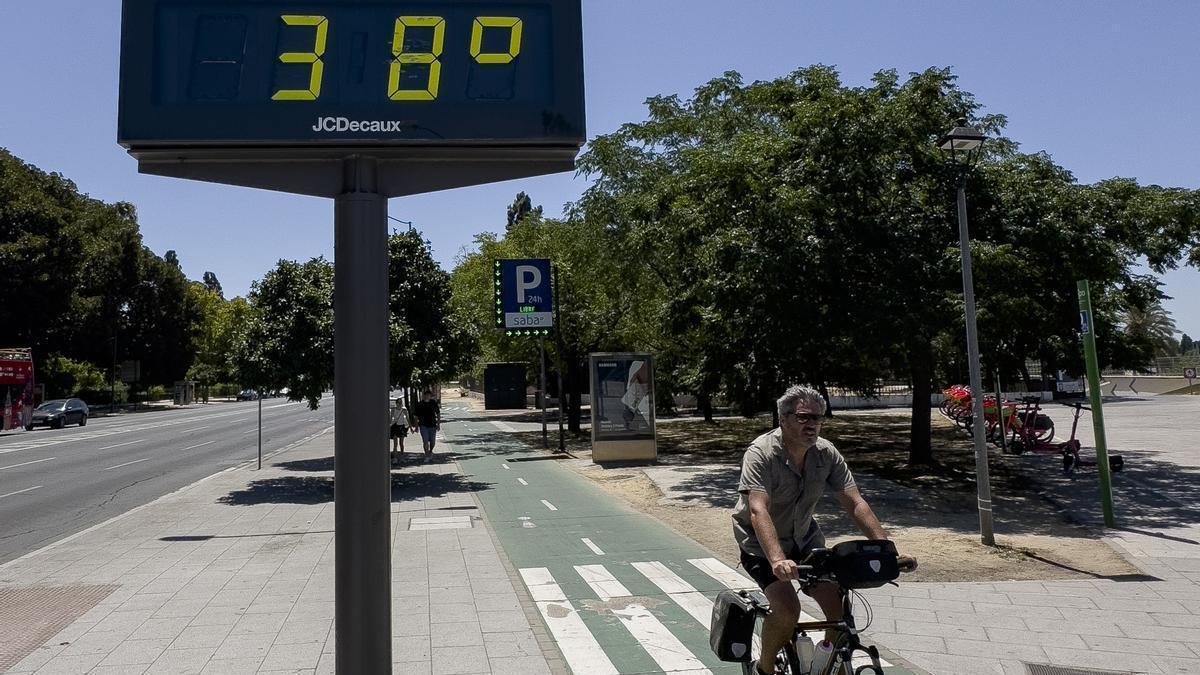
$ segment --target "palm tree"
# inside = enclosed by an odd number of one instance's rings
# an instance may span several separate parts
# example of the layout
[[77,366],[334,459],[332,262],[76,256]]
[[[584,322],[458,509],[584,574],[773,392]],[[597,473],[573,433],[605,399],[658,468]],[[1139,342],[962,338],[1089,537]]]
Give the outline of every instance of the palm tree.
[[1132,307],[1125,308],[1123,319],[1124,330],[1127,334],[1144,339],[1152,345],[1156,357],[1178,355],[1179,343],[1175,338],[1176,326],[1168,311],[1163,307],[1160,301],[1155,300],[1143,310]]

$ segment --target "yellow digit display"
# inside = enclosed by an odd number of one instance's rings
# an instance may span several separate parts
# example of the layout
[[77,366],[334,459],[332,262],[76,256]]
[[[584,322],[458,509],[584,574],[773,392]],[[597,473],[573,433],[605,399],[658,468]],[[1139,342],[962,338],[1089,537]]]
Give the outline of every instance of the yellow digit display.
[[[506,64],[511,62],[520,54],[522,40],[523,20],[513,17],[476,17],[473,25],[470,50],[470,54],[478,62],[482,64]],[[504,53],[482,53],[482,42],[485,28],[510,28],[510,38],[508,51]]]
[[315,26],[314,46],[312,52],[286,52],[279,55],[279,61],[285,63],[310,63],[311,67],[308,89],[279,90],[272,96],[272,100],[315,100],[320,96],[324,65],[321,57],[324,55],[329,24],[325,16],[311,15],[284,15],[280,17],[285,24],[295,26]]
[[[394,58],[389,69],[388,94],[389,100],[435,100],[438,95],[442,65],[439,59],[443,50],[446,23],[442,17],[424,16],[404,16],[396,18],[392,48]],[[401,69],[406,64],[429,64],[429,74],[426,89],[400,89]],[[429,52],[405,52],[405,34],[408,27],[433,27],[433,40]]]

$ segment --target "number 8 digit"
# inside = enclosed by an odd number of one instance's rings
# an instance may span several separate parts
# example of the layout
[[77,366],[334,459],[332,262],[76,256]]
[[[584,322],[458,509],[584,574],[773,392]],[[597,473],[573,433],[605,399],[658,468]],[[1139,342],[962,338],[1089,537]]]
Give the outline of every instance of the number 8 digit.
[[[438,95],[440,81],[441,65],[439,58],[442,55],[446,25],[442,17],[401,16],[396,19],[392,49],[394,57],[389,69],[388,95],[390,100],[435,100]],[[410,90],[400,89],[400,80],[401,70],[404,64],[428,64],[430,68],[427,90]],[[406,27],[433,27],[433,43],[430,52],[404,52]]]

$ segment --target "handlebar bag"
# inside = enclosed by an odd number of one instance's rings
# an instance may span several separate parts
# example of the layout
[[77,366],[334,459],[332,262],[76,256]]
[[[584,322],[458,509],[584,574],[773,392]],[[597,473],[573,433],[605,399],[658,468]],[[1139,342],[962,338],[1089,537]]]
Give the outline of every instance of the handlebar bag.
[[743,591],[725,590],[718,594],[713,606],[710,625],[710,647],[719,659],[726,662],[748,662],[750,658],[750,648],[754,629],[755,609],[749,595]]
[[859,589],[879,587],[899,577],[898,554],[894,543],[888,540],[855,540],[840,543],[832,547],[829,559],[830,569],[841,586],[850,589]]

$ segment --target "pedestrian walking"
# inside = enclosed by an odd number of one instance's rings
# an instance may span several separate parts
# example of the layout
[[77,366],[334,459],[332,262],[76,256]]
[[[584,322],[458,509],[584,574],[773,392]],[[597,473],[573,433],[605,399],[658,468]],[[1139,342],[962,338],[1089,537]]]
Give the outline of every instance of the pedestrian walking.
[[398,465],[405,451],[404,440],[407,435],[411,422],[409,413],[401,398],[396,398],[391,413],[390,430],[390,437],[392,441],[391,462],[393,466]]
[[440,407],[434,396],[432,391],[425,391],[423,399],[414,406],[414,413],[422,440],[425,455],[424,459],[428,461],[432,456],[436,440],[437,431],[440,427]]

